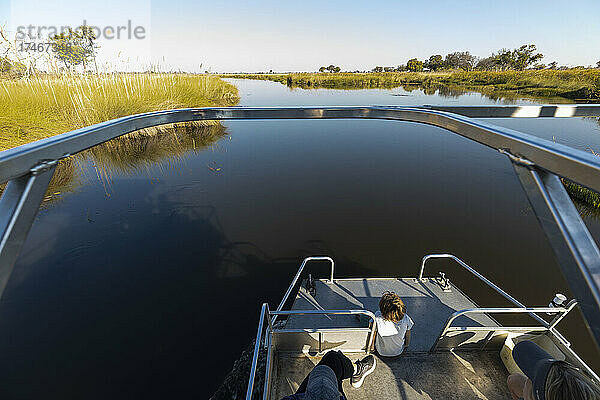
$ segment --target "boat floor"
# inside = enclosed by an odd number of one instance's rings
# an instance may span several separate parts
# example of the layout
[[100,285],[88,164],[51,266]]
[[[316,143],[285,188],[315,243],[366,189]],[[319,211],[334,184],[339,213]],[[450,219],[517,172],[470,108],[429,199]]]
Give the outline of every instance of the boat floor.
[[[344,381],[343,388],[348,400],[377,399],[403,400],[432,399],[511,399],[506,387],[506,380],[508,373],[504,367],[497,352],[455,352],[424,353],[409,353],[393,358],[376,357],[376,368],[365,380],[362,386],[356,389],[351,386],[348,380]],[[295,392],[302,381],[321,358],[304,355],[289,355],[281,354],[276,357],[274,368],[275,378],[280,384],[274,387],[270,398],[279,399]],[[347,354],[354,361],[365,356],[364,353],[358,354]]]
[[[421,352],[428,351],[437,339],[448,317],[457,310],[476,308],[476,304],[451,283],[451,291],[444,291],[436,278],[430,278],[422,281],[414,278],[361,278],[357,279],[338,279],[332,284],[325,280],[315,280],[316,293],[313,297],[303,286],[299,290],[291,309],[298,310],[327,309],[331,310],[350,309],[364,309],[375,312],[379,309],[379,300],[384,291],[393,291],[403,299],[408,314],[414,322],[409,352]],[[343,315],[293,315],[288,318],[284,329],[315,328],[367,327],[368,318],[359,319],[355,316]],[[456,319],[452,326],[498,326],[497,322],[486,314],[471,314],[471,317],[463,316]]]

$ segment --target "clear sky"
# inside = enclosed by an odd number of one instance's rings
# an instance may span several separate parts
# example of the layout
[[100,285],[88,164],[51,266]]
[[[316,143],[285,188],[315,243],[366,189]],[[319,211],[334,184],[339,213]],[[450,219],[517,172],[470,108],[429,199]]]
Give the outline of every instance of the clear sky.
[[0,0],[0,22],[14,35],[19,26],[79,26],[83,21],[101,28],[122,26],[143,27],[142,39],[122,37],[118,39],[100,38],[99,60],[122,69],[137,69],[152,65],[189,71],[210,70],[214,72],[253,71],[315,71],[320,65],[338,64],[343,70],[370,69],[376,65],[395,66],[415,57],[422,59],[432,55],[467,50],[478,56],[485,56],[504,47],[513,48],[526,43],[534,43],[545,56],[544,63],[555,61],[562,65],[591,65],[600,60],[600,0],[495,0],[361,1],[337,0],[269,1],[111,0]]

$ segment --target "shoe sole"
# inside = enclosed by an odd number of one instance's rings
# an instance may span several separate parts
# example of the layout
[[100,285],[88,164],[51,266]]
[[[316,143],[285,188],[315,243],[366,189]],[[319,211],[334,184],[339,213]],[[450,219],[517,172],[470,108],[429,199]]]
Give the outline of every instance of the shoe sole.
[[366,376],[367,376],[374,371],[376,364],[376,359],[374,359],[374,361],[373,365],[370,369],[366,371],[359,381],[355,383],[351,383],[354,388],[360,388]]

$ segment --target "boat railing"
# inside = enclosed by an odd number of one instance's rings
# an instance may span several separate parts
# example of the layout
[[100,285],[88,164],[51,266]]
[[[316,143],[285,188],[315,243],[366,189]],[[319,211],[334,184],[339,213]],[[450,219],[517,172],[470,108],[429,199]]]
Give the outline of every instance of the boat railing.
[[[506,307],[476,308],[459,310],[450,315],[446,321],[438,338],[431,348],[431,352],[437,350],[439,342],[445,337],[447,333],[456,331],[465,332],[483,331],[493,333],[496,331],[509,332],[531,332],[535,331],[550,332],[567,347],[571,344],[549,323],[545,321],[539,326],[515,326],[511,327],[501,326],[452,326],[452,323],[458,318],[470,314],[505,314],[526,313],[531,315],[536,312],[545,312],[559,315],[555,319],[562,319],[576,306],[577,302],[573,299],[567,307],[518,307],[514,308]],[[481,348],[484,348],[488,338],[481,344]]]
[[8,182],[0,198],[0,297],[2,296],[57,165],[60,160],[110,140],[141,129],[159,125],[204,120],[331,119],[375,119],[404,121],[426,124],[441,128],[494,149],[507,157],[511,163],[536,216],[552,247],[565,278],[578,301],[587,325],[597,344],[600,344],[600,250],[562,184],[561,177],[600,192],[600,158],[595,155],[525,133],[498,126],[476,118],[599,117],[600,105],[567,104],[569,105],[511,106],[432,106],[416,107],[394,106],[284,107],[269,108],[217,107],[159,111],[125,117],[101,123],[0,152],[0,184]]
[[[419,280],[424,280],[423,275],[427,261],[431,259],[447,258],[452,260],[469,272],[506,299],[518,307],[523,308],[527,307],[497,285],[492,282],[472,267],[454,255],[450,254],[429,254],[423,257],[419,274]],[[540,323],[545,326],[547,322],[534,312],[528,311],[529,314]]]
[[[461,310],[455,312],[449,316],[441,332],[436,341],[431,348],[429,352],[435,352],[438,348],[440,342],[446,337],[448,333],[456,332],[465,333],[474,333],[481,332],[485,333],[485,337],[479,346],[479,350],[483,350],[488,342],[497,334],[504,336],[506,333],[529,334],[537,332],[547,334],[562,345],[560,348],[565,355],[577,362],[578,366],[582,367],[586,372],[598,382],[600,382],[600,377],[572,350],[570,342],[554,328],[577,304],[577,300],[571,300],[566,307],[527,307],[523,308],[519,307],[513,308],[477,308]],[[529,314],[538,313],[542,313],[557,314],[553,320],[540,326],[452,326],[452,323],[458,318],[470,314],[514,314],[517,313],[525,313]]]
[[[280,303],[276,310],[278,311],[282,311],[290,296],[297,284],[307,264],[312,261],[328,261],[331,267],[330,272],[330,276],[329,283],[334,284],[334,272],[335,264],[334,260],[330,257],[324,256],[312,256],[304,259],[301,264],[297,272],[285,293]],[[275,322],[278,316],[274,316],[273,322]]]
[[246,400],[252,400],[260,352],[262,348],[266,349],[265,372],[263,395],[263,400],[268,400],[270,393],[273,357],[273,333],[281,334],[301,332],[319,333],[319,352],[323,351],[322,346],[323,338],[321,333],[332,331],[344,330],[346,328],[326,329],[296,329],[292,330],[280,329],[274,329],[273,321],[278,316],[303,315],[364,315],[371,319],[368,338],[365,344],[364,350],[368,354],[372,348],[376,330],[375,316],[371,311],[365,310],[302,310],[270,311],[268,304],[263,303],[261,310],[250,370],[249,380],[246,395]]

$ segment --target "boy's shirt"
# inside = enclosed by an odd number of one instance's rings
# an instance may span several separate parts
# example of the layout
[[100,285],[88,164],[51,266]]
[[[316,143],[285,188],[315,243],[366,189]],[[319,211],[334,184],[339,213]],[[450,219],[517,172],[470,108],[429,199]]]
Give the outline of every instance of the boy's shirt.
[[405,314],[402,320],[396,323],[387,320],[383,318],[381,312],[377,311],[375,314],[375,318],[377,325],[377,334],[375,342],[375,346],[378,353],[383,356],[388,356],[390,357],[400,355],[404,349],[405,333],[413,327],[414,323],[407,313]]

